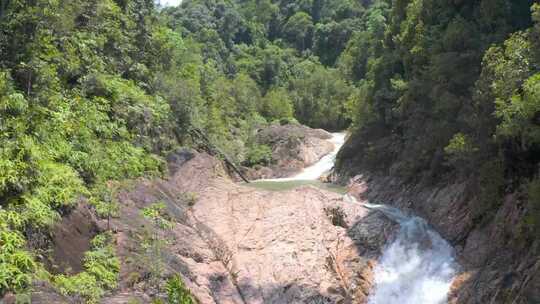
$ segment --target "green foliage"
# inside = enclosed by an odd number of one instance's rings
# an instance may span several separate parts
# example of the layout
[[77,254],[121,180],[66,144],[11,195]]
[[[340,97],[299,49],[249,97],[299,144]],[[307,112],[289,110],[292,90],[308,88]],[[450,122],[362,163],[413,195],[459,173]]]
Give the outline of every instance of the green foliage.
[[33,192],[36,199],[38,199],[45,204],[56,208],[75,203],[76,198],[82,194],[86,194],[87,192],[82,181],[75,170],[69,166],[57,163],[49,162],[43,162],[38,169],[39,175],[35,181],[36,185]]
[[467,163],[474,155],[479,149],[475,146],[470,137],[462,133],[456,133],[450,140],[448,144],[444,149],[444,151],[449,163],[456,168],[462,167],[467,165]]
[[116,193],[116,189],[118,185],[114,183],[109,183],[107,184],[102,184],[96,185],[92,191],[92,195],[89,202],[94,207],[96,212],[99,217],[104,218],[116,217],[119,216],[119,211],[120,207],[115,197]]
[[13,229],[22,225],[22,218],[16,213],[0,209],[0,295],[8,291],[12,291],[19,292],[23,290],[30,284],[33,272],[37,268],[33,258],[25,249],[25,240],[22,234],[18,231]]
[[[206,2],[193,0],[184,2],[182,6],[165,10],[172,26],[201,44],[208,52],[203,51],[203,57],[209,62],[215,63],[217,73],[224,71],[231,74],[226,78],[233,78],[247,74],[260,87],[260,95],[249,89],[251,102],[259,105],[256,110],[269,120],[278,119],[289,114],[287,98],[293,100],[295,87],[311,75],[325,74],[320,78],[330,76],[329,84],[338,93],[318,94],[315,107],[310,107],[301,113],[296,109],[292,112],[300,122],[316,127],[325,127],[333,129],[344,129],[350,121],[344,118],[344,104],[348,96],[349,86],[342,80],[335,82],[333,78],[339,78],[338,72],[325,70],[335,62],[353,34],[361,25],[359,19],[365,11],[360,3],[346,0],[334,1],[223,1]],[[223,149],[234,155],[240,155],[239,162],[245,158],[245,148],[240,145],[234,146],[226,131],[232,123],[215,120],[216,116],[234,117],[230,113],[235,111],[236,104],[243,104],[231,96],[238,96],[234,89],[249,86],[250,79],[235,83],[232,89],[217,76],[221,88],[217,89],[210,85],[204,94],[215,94],[213,100],[219,100],[225,107],[217,111],[211,102],[207,106],[209,115],[207,121],[209,125],[208,132],[219,135],[214,139],[224,145]],[[307,59],[318,63],[319,59],[311,56],[314,52],[326,66],[320,65],[318,70],[300,71],[303,67],[297,64]],[[290,95],[278,103],[275,96],[278,91],[281,96]],[[341,120],[333,126],[329,121],[337,117]],[[232,25],[236,25],[228,33],[222,30]],[[304,92],[301,97],[307,99],[305,88],[299,88]],[[244,118],[242,111],[235,116]],[[220,13],[215,12],[217,7],[221,8]],[[309,103],[304,100],[300,106]],[[277,105],[269,108],[266,104]],[[267,98],[259,99],[261,94]],[[281,113],[269,113],[276,110]],[[311,86],[323,85],[319,83]]]
[[527,224],[531,227],[533,231],[533,235],[540,232],[540,179],[536,178],[528,183],[527,191],[528,203],[528,207]]
[[156,202],[141,210],[141,216],[151,221],[154,227],[146,230],[142,242],[143,256],[143,262],[150,276],[149,283],[154,287],[159,289],[161,284],[161,280],[164,274],[163,248],[167,243],[167,239],[162,237],[160,232],[172,228],[173,224],[166,210],[167,206],[164,202]]
[[63,294],[73,296],[82,299],[87,303],[99,303],[100,298],[104,295],[107,290],[112,290],[116,288],[118,284],[118,276],[120,269],[120,262],[115,253],[110,234],[102,234],[95,237],[92,241],[92,249],[85,253],[84,262],[84,271],[73,276],[59,275],[55,277],[54,282],[59,291]]
[[76,275],[70,277],[61,275],[57,277],[55,282],[58,287],[58,289],[62,294],[75,296],[80,298],[86,303],[90,304],[99,303],[99,299],[103,297],[105,293],[104,289],[102,288],[95,277],[85,271]]
[[314,27],[312,17],[308,14],[304,12],[300,11],[290,17],[284,25],[284,30],[287,37],[291,43],[295,44],[298,49],[303,50],[307,48],[308,39],[312,38],[311,37],[312,33]]
[[167,303],[172,304],[193,304],[197,302],[186,287],[178,275],[175,275],[167,280],[166,286],[167,296]]
[[496,114],[502,121],[496,130],[499,135],[518,138],[523,147],[527,147],[540,144],[540,127],[537,120],[540,112],[540,73],[532,76],[526,80],[522,87],[522,93],[513,95],[508,102],[498,100],[496,107]]
[[369,83],[363,80],[352,92],[347,101],[345,105],[345,114],[347,119],[351,120],[351,125],[353,129],[360,129],[367,126],[371,123],[377,120],[376,114],[370,101],[370,96],[369,96],[371,88]]
[[180,194],[179,198],[182,202],[187,203],[188,206],[194,206],[198,200],[198,196],[197,193],[191,192],[185,192]]
[[168,229],[172,228],[172,224],[166,211],[166,204],[163,202],[158,202],[146,207],[141,210],[141,215],[145,218],[150,220],[160,229]]
[[450,141],[448,145],[444,149],[447,155],[458,155],[468,153],[471,149],[470,145],[471,145],[467,136],[462,133],[458,133],[454,135],[454,136]]
[[266,145],[257,144],[253,144],[249,148],[246,159],[243,164],[247,166],[262,165],[269,165],[272,161],[272,151],[270,147]]
[[295,66],[297,76],[290,82],[289,88],[291,91],[290,95],[294,105],[295,115],[299,122],[314,127],[332,130],[340,130],[346,127],[348,123],[345,105],[352,92],[352,88],[340,75],[338,70],[324,68],[320,63],[307,60]]
[[505,188],[505,168],[503,163],[500,159],[496,159],[485,162],[480,168],[477,179],[479,191],[478,196],[478,201],[475,206],[471,206],[473,211],[473,216],[477,219],[493,216],[498,207],[501,205]]
[[92,241],[92,250],[86,253],[84,259],[84,267],[87,272],[95,277],[97,281],[101,283],[104,288],[111,290],[117,287],[118,274],[120,269],[120,263],[118,259],[115,255],[114,249],[112,243],[111,236],[107,234],[102,234],[95,237]]
[[262,101],[262,115],[270,121],[285,119],[293,118],[293,108],[291,100],[287,93],[285,89],[281,88],[270,90],[265,96]]
[[352,146],[342,151],[338,163],[345,171],[352,165],[399,175],[410,180],[436,182],[449,178],[474,180],[472,186],[476,187],[477,205],[472,206],[477,220],[484,220],[496,212],[506,191],[518,191],[524,180],[529,180],[537,174],[540,148],[538,123],[539,113],[540,54],[538,50],[540,33],[539,6],[531,1],[472,1],[460,3],[415,0],[411,1],[376,1],[360,16],[359,28],[350,39],[337,61],[337,66],[346,79],[357,84],[346,104],[346,112],[353,125]]
[[[70,1],[4,1],[0,15],[0,186],[2,237],[12,240],[9,249],[1,252],[0,292],[28,287],[35,264],[24,243],[25,232],[49,227],[78,202],[81,196],[87,196],[101,217],[117,216],[119,209],[114,197],[115,181],[162,174],[165,164],[162,157],[180,145],[194,145],[188,134],[191,127],[202,129],[214,144],[239,163],[251,165],[271,163],[271,149],[254,141],[255,131],[270,122],[298,122],[331,130],[342,130],[352,124],[356,146],[340,155],[357,161],[365,168],[394,172],[406,178],[436,181],[464,168],[462,176],[478,176],[482,204],[478,219],[497,208],[505,187],[505,176],[514,181],[529,180],[538,172],[540,144],[539,114],[540,110],[540,6],[530,1],[378,1],[325,0],[315,1],[269,1],[186,0],[179,7],[157,10],[151,1],[76,0]],[[92,260],[106,260],[106,250],[87,259],[89,269],[77,277],[57,278],[67,293],[80,294],[87,299],[98,299],[104,288],[111,288],[113,279]],[[142,211],[159,231],[172,224],[159,203]]]

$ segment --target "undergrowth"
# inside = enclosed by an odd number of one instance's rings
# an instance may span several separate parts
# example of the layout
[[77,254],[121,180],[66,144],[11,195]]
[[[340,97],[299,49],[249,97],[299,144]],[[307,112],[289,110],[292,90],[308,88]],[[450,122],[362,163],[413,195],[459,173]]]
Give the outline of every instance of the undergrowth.
[[120,264],[119,260],[116,256],[112,241],[112,236],[107,233],[96,236],[92,241],[92,249],[85,254],[84,261],[84,271],[73,276],[59,275],[54,278],[54,284],[62,294],[81,300],[89,304],[98,303],[101,297],[105,294],[107,290],[112,290],[116,288],[118,284],[118,276],[120,268]]

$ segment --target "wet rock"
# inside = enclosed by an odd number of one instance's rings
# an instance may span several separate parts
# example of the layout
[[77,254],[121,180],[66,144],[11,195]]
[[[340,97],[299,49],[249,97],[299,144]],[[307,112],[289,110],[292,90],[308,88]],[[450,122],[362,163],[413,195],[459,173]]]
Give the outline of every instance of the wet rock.
[[359,175],[350,180],[349,193],[360,199],[368,199],[373,202],[388,204],[410,210],[424,218],[446,239],[455,247],[459,262],[462,266],[460,274],[455,278],[449,297],[449,303],[456,304],[465,303],[469,304],[484,303],[503,304],[510,303],[515,304],[538,303],[540,279],[539,270],[540,242],[536,240],[523,240],[521,229],[524,217],[523,203],[517,195],[508,195],[492,217],[480,222],[474,220],[475,209],[478,203],[466,190],[466,184],[462,183],[435,186],[413,185],[405,183],[396,178],[364,175]]

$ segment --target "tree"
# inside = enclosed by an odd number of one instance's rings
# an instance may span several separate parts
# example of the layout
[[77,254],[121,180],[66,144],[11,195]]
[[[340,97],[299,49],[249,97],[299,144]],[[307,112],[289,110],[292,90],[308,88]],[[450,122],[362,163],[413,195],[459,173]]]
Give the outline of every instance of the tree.
[[267,93],[263,99],[262,115],[270,121],[285,119],[289,119],[293,118],[293,108],[291,100],[287,92],[284,88],[274,88]]
[[295,45],[298,49],[302,51],[311,48],[311,42],[312,34],[314,27],[313,21],[311,16],[304,12],[298,12],[292,16],[288,19],[284,26],[284,31],[289,42]]

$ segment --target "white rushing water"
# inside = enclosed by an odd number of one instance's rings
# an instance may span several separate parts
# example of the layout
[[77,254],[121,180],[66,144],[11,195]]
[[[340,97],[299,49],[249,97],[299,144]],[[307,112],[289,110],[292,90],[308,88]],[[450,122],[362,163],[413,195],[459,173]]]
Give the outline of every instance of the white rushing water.
[[368,304],[441,304],[447,302],[447,295],[454,277],[457,271],[457,264],[454,258],[452,247],[437,233],[430,228],[424,219],[413,216],[408,216],[397,209],[383,205],[364,204],[368,208],[381,211],[392,220],[398,223],[400,227],[395,239],[385,247],[383,254],[375,269],[375,285],[373,293],[369,298]]
[[[383,205],[364,204],[365,207],[382,212],[389,218],[398,223],[400,228],[395,237],[384,249],[381,257],[375,269],[375,287],[368,300],[368,304],[440,304],[447,303],[447,295],[453,279],[457,272],[457,264],[454,258],[453,249],[440,235],[430,228],[425,220],[418,217],[406,215],[398,209]],[[312,166],[306,168],[294,177],[285,178],[258,180],[254,184],[260,182],[274,184],[303,181],[315,181],[321,176],[333,168],[338,151],[344,144],[346,133],[333,133],[331,141],[334,145],[333,152],[325,156]],[[353,197],[346,195],[353,202],[357,202]]]
[[273,181],[277,182],[296,181],[301,181],[316,180],[324,174],[332,169],[334,165],[336,157],[340,149],[343,145],[345,141],[346,133],[332,133],[332,137],[329,141],[334,144],[334,150],[330,153],[323,157],[317,162],[311,166],[308,167],[298,174],[294,176],[286,178],[266,179],[258,180],[261,181]]

